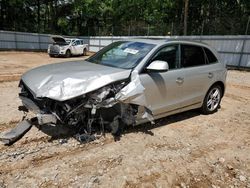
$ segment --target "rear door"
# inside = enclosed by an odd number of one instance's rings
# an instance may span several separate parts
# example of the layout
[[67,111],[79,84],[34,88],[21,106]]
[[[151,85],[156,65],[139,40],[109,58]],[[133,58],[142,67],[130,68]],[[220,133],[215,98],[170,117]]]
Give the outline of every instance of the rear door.
[[78,55],[82,54],[83,50],[82,46],[83,48],[83,45],[82,45],[80,40],[76,40],[76,47],[75,45],[76,49]]
[[83,40],[79,40],[78,51],[79,55],[83,54],[84,48],[84,44]]
[[179,69],[180,63],[180,52],[180,48],[178,44],[176,45],[172,45],[166,46],[158,50],[151,60],[150,60],[149,64],[155,60],[160,60],[168,62],[169,66],[169,70],[165,72],[149,72],[146,70],[140,74],[140,79],[145,89],[144,93],[145,93],[147,103],[148,107],[153,111],[154,116],[159,115],[163,113],[180,109],[180,103],[182,96],[182,84],[184,75],[183,69]]
[[72,42],[71,51],[71,52],[73,55],[77,55],[78,53],[77,42],[78,44],[77,40],[76,40]]
[[184,75],[183,90],[183,94],[181,106],[186,107],[200,103],[202,103],[206,93],[208,89],[213,82],[214,78],[214,75],[216,70],[213,69],[213,65],[207,63],[207,59],[208,60],[203,47],[195,45],[190,45],[182,44],[181,47],[181,69],[183,69],[185,73]]

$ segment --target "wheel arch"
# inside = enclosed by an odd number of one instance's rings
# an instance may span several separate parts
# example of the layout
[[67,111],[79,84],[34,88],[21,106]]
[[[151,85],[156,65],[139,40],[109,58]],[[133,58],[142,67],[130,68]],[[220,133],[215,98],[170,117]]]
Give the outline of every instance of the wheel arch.
[[211,85],[207,91],[208,92],[213,86],[218,85],[221,87],[222,91],[222,98],[224,96],[225,90],[225,84],[221,81],[217,81]]
[[[65,54],[65,57],[71,57],[72,55],[71,49],[68,48],[65,52],[64,56]],[[69,51],[69,55],[68,53]]]
[[87,50],[88,52],[86,45],[83,49],[83,55],[86,56],[87,54]]
[[[220,86],[222,91],[222,93],[221,100],[224,95],[225,91],[225,86],[224,82],[220,81],[217,81],[215,82],[211,85],[207,91],[207,92],[203,100],[202,107],[201,105],[201,110],[203,113],[204,114],[210,114],[215,112],[215,111],[209,111],[208,112],[207,107],[208,106],[204,105],[206,101],[205,101],[209,91],[215,86]],[[216,110],[217,112],[218,106]]]

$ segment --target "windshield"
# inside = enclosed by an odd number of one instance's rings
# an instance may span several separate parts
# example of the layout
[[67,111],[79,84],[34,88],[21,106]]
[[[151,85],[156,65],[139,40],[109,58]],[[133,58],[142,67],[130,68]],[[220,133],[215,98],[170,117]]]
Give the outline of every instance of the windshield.
[[71,40],[67,39],[66,42],[68,44],[72,43],[71,42]]
[[115,42],[111,44],[104,48],[96,54],[89,58],[87,61],[98,64],[114,67],[126,69],[131,69],[137,66],[142,59],[150,52],[155,45],[141,42],[121,41],[117,42]]

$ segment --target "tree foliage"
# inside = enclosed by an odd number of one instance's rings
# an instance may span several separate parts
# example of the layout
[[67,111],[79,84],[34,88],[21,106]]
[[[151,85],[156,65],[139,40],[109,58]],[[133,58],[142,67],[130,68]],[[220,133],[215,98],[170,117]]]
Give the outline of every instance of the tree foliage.
[[[245,34],[246,30],[246,26],[249,19],[250,11],[250,1],[248,0],[162,0],[92,0],[0,0],[0,30],[7,30],[45,33],[71,35],[96,35],[100,34],[107,35],[139,35],[143,34],[154,35],[165,35],[169,34],[176,35],[183,35],[185,30],[184,27],[185,17],[187,22],[187,35],[204,35]],[[188,3],[188,11],[185,15],[185,2]]]

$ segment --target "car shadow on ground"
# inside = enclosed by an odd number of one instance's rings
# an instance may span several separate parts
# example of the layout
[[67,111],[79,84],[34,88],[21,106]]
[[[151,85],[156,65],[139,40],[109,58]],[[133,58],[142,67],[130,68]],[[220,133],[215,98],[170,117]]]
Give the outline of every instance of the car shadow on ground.
[[35,125],[37,128],[45,134],[51,137],[50,140],[50,141],[58,139],[67,139],[74,136],[75,133],[76,135],[76,132],[74,128],[69,128],[71,127],[63,125],[59,124],[55,125],[50,124],[47,124],[43,125]]
[[201,115],[200,111],[196,109],[194,110],[192,110],[184,112],[177,114],[172,115],[161,118],[157,120],[155,120],[155,124],[147,123],[131,127],[131,126],[126,128],[123,132],[123,134],[126,134],[134,132],[140,132],[154,136],[154,132],[153,134],[152,130],[153,129],[160,127],[169,125],[173,123],[179,122],[188,119],[193,118],[193,117]]
[[[154,136],[154,134],[151,130],[160,127],[169,125],[173,123],[178,122],[197,116],[201,115],[201,113],[197,110],[192,110],[190,111],[184,112],[159,119],[155,121],[155,124],[147,123],[135,126],[131,126],[125,127],[122,131],[121,129],[121,133],[117,135],[113,135],[115,141],[119,141],[123,135],[135,132],[139,132]],[[58,139],[68,139],[74,137],[75,139],[75,135],[79,133],[79,132],[76,128],[63,125],[41,125],[43,126],[36,125],[37,128],[44,133],[50,136],[52,136],[51,137],[49,141],[52,141]]]

